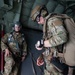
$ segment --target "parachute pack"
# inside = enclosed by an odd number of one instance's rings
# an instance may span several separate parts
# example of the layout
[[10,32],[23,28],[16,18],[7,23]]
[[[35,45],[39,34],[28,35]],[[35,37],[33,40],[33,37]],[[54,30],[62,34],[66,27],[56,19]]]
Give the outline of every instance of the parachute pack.
[[55,17],[60,18],[62,19],[64,23],[64,27],[65,27],[68,33],[68,40],[65,45],[65,49],[64,56],[66,64],[70,66],[75,66],[75,23],[73,19],[65,14],[58,14],[56,15],[55,16]]

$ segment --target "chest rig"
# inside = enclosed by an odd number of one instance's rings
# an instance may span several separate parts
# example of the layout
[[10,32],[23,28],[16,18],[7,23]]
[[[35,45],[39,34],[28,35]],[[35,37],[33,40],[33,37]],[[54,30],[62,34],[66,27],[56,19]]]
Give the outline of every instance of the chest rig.
[[[53,17],[54,14],[50,14],[46,17],[46,20],[44,25],[43,32],[44,35],[43,35],[43,39],[46,40],[50,39],[53,35],[52,31],[50,30],[51,28],[49,30],[48,23],[49,21],[51,22],[50,24],[51,24],[51,27],[55,25],[53,25],[54,24],[53,22],[54,22],[54,20],[57,20]],[[62,49],[62,45],[59,45],[60,46],[52,47],[50,48],[49,46],[48,48],[45,48],[45,52],[44,53],[45,56],[54,55],[52,54],[54,52],[58,50],[58,52],[62,52],[61,48]],[[51,52],[52,52],[52,53]]]
[[10,48],[11,51],[14,52],[20,52],[21,54],[22,49],[21,51],[22,47],[22,44],[24,40],[24,38],[23,34],[20,36],[22,37],[20,37],[22,42],[20,44],[20,40],[19,40],[16,38],[14,36],[13,32],[9,34],[8,39],[8,44]]

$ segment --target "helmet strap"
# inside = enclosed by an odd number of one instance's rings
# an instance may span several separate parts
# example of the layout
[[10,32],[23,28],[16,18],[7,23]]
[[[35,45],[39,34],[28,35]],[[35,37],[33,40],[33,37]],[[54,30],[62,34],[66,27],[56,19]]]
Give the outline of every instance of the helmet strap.
[[40,10],[39,16],[40,15],[41,17],[42,10],[45,10],[47,13],[45,16],[49,15],[48,14],[48,12],[46,6],[44,4],[41,9]]

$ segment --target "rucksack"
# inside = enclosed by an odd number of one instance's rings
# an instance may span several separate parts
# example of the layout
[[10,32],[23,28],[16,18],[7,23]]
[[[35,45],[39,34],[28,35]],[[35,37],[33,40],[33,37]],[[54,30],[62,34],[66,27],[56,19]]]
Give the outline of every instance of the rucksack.
[[65,14],[59,14],[55,15],[55,17],[60,18],[62,19],[64,23],[64,27],[65,27],[68,33],[68,41],[66,42],[64,47],[65,51],[64,53],[65,63],[70,66],[75,66],[75,23],[73,19]]

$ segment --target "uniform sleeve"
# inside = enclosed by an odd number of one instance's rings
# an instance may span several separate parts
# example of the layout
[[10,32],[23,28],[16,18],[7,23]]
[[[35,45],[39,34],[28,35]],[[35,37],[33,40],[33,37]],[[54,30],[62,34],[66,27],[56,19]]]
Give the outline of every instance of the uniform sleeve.
[[59,45],[64,44],[67,40],[67,33],[64,27],[63,28],[63,23],[59,20],[58,19],[56,23],[54,19],[55,24],[54,22],[53,24],[52,22],[53,26],[49,26],[52,36],[49,38],[50,47],[58,46]]
[[7,44],[8,38],[8,34],[5,34],[3,38],[1,40],[1,47],[2,51],[8,48]]

